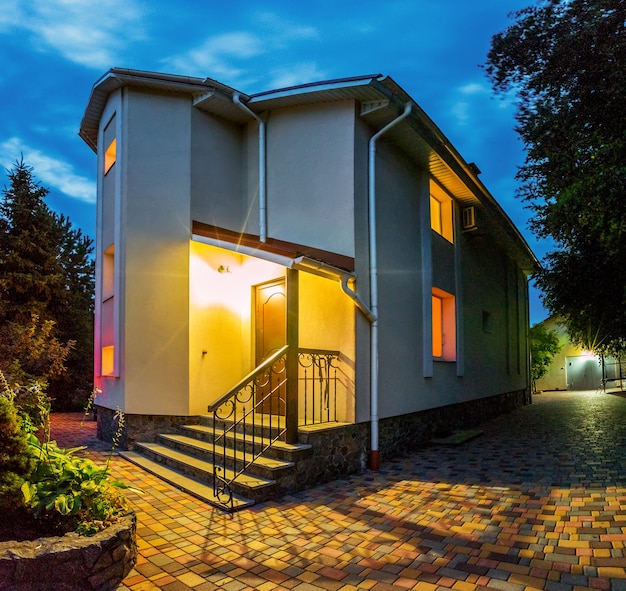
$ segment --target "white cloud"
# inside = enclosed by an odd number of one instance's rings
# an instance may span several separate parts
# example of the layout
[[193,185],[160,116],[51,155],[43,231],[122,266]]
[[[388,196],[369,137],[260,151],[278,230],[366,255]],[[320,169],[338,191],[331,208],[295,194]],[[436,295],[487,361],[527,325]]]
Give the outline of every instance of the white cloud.
[[202,44],[190,50],[183,54],[166,59],[163,63],[178,74],[205,75],[214,78],[222,78],[228,80],[236,79],[242,74],[243,70],[235,66],[234,62],[250,59],[264,53],[263,44],[260,38],[247,32],[232,32],[207,38]]
[[277,14],[266,12],[258,14],[258,22],[260,26],[267,29],[267,37],[277,44],[284,43],[296,40],[303,40],[316,39],[318,36],[318,31],[315,27],[298,25],[298,24],[284,19]]
[[71,165],[26,145],[17,136],[0,143],[0,164],[5,169],[12,169],[17,161],[23,156],[24,163],[32,167],[35,177],[40,180],[43,186],[56,189],[71,198],[88,203],[95,203],[97,190],[94,182],[75,173]]
[[21,20],[22,14],[19,3],[12,0],[0,0],[0,32],[13,26]]
[[[242,30],[233,31],[209,37],[184,53],[171,56],[161,61],[166,69],[181,74],[211,77],[232,85],[241,84],[250,80],[250,72],[254,70],[256,58],[264,57],[266,70],[275,57],[279,57],[281,62],[285,62],[285,57],[294,44],[318,39],[318,32],[316,28],[287,21],[272,13],[261,13],[255,16],[254,32]],[[285,77],[293,69],[290,63],[283,69]],[[304,80],[296,74],[293,78],[299,82]]]
[[459,86],[452,91],[450,108],[450,112],[458,126],[466,126],[472,124],[476,124],[477,120],[483,118],[485,111],[485,106],[489,107],[486,111],[490,111],[493,103],[490,99],[491,91],[490,87],[485,83],[472,81]]
[[468,124],[470,117],[470,106],[468,102],[463,100],[458,100],[453,103],[451,108],[451,112],[455,119],[457,125],[463,126]]
[[87,67],[101,69],[112,67],[129,43],[142,37],[141,17],[142,12],[135,0],[108,0],[104,2],[86,2],[82,0],[29,0],[18,2],[14,0],[0,0],[0,31],[26,31],[28,43],[41,51],[55,51],[68,60]]
[[323,80],[327,77],[324,72],[318,69],[315,63],[311,62],[304,62],[306,63],[295,64],[287,68],[276,69],[271,72],[271,78],[270,87],[275,89],[289,87],[309,82]]
[[489,95],[491,92],[490,88],[485,84],[475,82],[471,82],[460,87],[459,90],[461,94],[466,95],[477,95],[484,94]]

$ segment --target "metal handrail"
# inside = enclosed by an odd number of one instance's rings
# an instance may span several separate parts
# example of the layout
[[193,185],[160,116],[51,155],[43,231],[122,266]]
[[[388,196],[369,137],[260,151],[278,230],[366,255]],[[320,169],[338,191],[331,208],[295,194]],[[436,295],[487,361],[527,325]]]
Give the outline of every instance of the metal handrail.
[[249,382],[262,373],[276,361],[285,354],[289,347],[286,345],[280,349],[264,361],[241,380],[232,388],[211,404],[208,405],[208,412],[213,412],[220,406],[233,396],[240,390],[244,388]]
[[[255,416],[259,408],[272,401],[273,397],[287,382],[284,364],[275,371],[274,367],[286,357],[288,346],[284,346],[252,371],[235,386],[208,407],[208,411],[213,414],[213,446],[212,450],[214,495],[218,503],[232,513],[234,509],[233,483],[246,469],[272,445],[284,435],[286,428],[273,424],[273,414],[269,412],[269,435],[264,444],[257,449],[257,445],[264,437],[257,438],[255,432]],[[230,477],[226,477],[226,438],[229,433],[241,433],[243,439],[241,457],[239,459],[235,445],[233,460],[233,470]],[[232,418],[232,424],[223,430],[222,434],[216,437],[216,421]],[[217,451],[221,443],[222,465],[216,461],[218,455]],[[272,377],[285,373],[276,384],[272,384]],[[257,393],[267,387],[266,393],[257,400]],[[285,400],[274,397],[278,405],[285,405]],[[248,441],[247,427],[252,424],[251,437]],[[246,451],[247,443],[252,445],[251,454]]]
[[[230,512],[234,511],[234,481],[269,448],[286,433],[286,425],[280,426],[280,417],[273,412],[275,406],[286,415],[286,400],[279,395],[287,381],[286,362],[289,346],[284,346],[248,374],[233,387],[208,406],[208,412],[212,413],[213,435],[212,453],[214,494],[217,502]],[[300,348],[297,353],[299,366],[303,373],[298,378],[303,398],[303,420],[305,425],[337,421],[337,363],[341,360],[340,351]],[[235,442],[232,471],[227,477],[226,439],[231,434],[240,440]],[[263,428],[268,427],[269,437],[256,436],[256,414],[264,414]],[[216,434],[217,421],[223,421],[223,430],[220,436]],[[263,412],[263,408],[270,404],[270,412]],[[237,449],[237,443],[242,446],[241,453]],[[249,446],[252,452],[246,452]]]
[[298,361],[301,372],[299,377],[300,385],[300,393],[303,405],[302,418],[304,425],[337,422],[337,408],[338,362],[340,362],[340,351],[319,349],[299,348],[298,353]]

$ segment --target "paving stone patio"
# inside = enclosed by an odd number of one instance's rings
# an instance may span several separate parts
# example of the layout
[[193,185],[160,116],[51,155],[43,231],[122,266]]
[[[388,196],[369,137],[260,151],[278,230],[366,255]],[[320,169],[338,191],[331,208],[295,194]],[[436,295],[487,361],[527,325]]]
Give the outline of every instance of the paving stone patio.
[[[370,589],[374,591],[455,589],[462,591],[496,589],[504,591],[601,589],[626,591],[626,399],[617,392],[555,392],[536,395],[533,403],[481,426],[483,434],[458,446],[432,445],[401,459],[383,463],[378,473],[370,471],[229,516],[182,493],[116,456],[112,460],[113,475],[144,490],[142,496],[132,493],[128,496],[137,512],[139,560],[119,590],[166,589],[170,591],[223,589],[231,591],[292,589],[298,591]],[[98,461],[106,461],[106,446],[95,438],[95,423],[76,414],[54,414],[51,434],[62,446],[88,445],[87,454]]]

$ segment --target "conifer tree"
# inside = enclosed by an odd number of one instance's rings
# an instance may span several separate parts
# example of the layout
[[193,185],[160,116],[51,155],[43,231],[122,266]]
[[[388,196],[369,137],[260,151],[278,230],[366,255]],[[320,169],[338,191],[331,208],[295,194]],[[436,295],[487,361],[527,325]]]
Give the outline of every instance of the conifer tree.
[[[47,381],[57,409],[67,409],[71,404],[77,390],[83,390],[85,399],[92,386],[93,299],[94,265],[91,259],[92,241],[72,226],[69,219],[50,210],[44,200],[50,191],[36,181],[32,168],[26,165],[22,159],[8,172],[9,186],[4,188],[3,197],[0,201],[0,368],[15,373],[23,372],[27,376],[43,378]],[[19,370],[14,362],[19,361]]]
[[27,323],[34,313],[44,320],[52,319],[48,310],[51,303],[60,293],[63,283],[63,272],[59,263],[58,250],[60,239],[60,230],[55,217],[44,202],[49,190],[36,183],[31,170],[22,160],[8,174],[11,186],[4,189],[4,198],[0,204],[0,284],[1,304],[0,318],[6,322]]

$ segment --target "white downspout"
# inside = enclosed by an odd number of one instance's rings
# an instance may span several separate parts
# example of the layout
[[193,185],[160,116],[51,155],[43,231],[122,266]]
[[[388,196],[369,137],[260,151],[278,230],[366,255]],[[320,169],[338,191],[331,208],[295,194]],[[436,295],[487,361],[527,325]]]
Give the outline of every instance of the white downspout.
[[378,397],[378,273],[376,235],[376,170],[375,166],[376,160],[376,141],[392,127],[410,114],[412,110],[412,102],[406,102],[404,112],[371,137],[369,143],[369,197],[368,201],[369,221],[369,249],[370,271],[370,309],[372,318],[370,332],[370,362],[371,366],[370,377],[371,399],[371,448],[369,462],[371,469],[377,471],[379,467]]
[[350,288],[348,284],[353,277],[346,275],[342,275],[341,280],[341,288],[344,293],[353,300],[356,306],[366,317],[371,324],[376,319],[372,312],[353,289]]
[[267,238],[266,195],[266,160],[265,137],[265,124],[262,119],[247,106],[240,101],[240,93],[236,92],[233,95],[233,102],[250,115],[258,122],[259,128],[258,134],[259,152],[259,220],[260,242],[265,243]]

